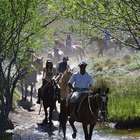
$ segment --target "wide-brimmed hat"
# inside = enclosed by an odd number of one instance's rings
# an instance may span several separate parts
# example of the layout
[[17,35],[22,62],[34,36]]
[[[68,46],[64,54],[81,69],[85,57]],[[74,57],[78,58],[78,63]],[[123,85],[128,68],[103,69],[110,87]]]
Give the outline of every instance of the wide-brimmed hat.
[[53,63],[50,59],[46,61],[46,65],[53,65]]
[[87,63],[85,61],[81,61],[78,66],[80,67],[81,66],[87,66]]

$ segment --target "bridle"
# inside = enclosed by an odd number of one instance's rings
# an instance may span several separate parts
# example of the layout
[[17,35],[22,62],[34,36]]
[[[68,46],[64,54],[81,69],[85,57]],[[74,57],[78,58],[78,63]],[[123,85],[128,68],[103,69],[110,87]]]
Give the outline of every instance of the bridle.
[[[93,107],[91,107],[91,98],[95,98],[97,96],[99,96],[99,93],[93,94],[95,95],[90,95],[90,92],[88,95],[88,106],[90,111],[93,117],[94,116],[95,118],[96,115],[93,110]],[[93,97],[93,96],[94,96],[95,97]]]

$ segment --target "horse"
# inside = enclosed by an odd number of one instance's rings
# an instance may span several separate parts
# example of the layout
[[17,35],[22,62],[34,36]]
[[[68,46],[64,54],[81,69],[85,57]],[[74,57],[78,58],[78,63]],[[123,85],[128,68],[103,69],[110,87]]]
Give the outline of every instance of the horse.
[[[55,108],[57,99],[58,99],[58,97],[56,89],[56,84],[54,80],[53,79],[49,81],[47,81],[47,82],[41,89],[41,98],[43,102],[43,105],[45,114],[45,118],[43,122],[46,123],[48,123],[51,125],[53,124],[52,121],[52,113]],[[47,109],[49,108],[49,118],[48,117],[48,113]],[[48,118],[49,120],[49,122],[48,122]]]
[[70,69],[66,69],[66,70],[62,76],[61,77],[58,83],[60,87],[60,97],[62,98],[66,98],[70,92],[68,85],[68,82],[72,74],[72,71]]
[[28,71],[26,68],[26,73],[20,81],[22,93],[22,100],[23,98],[26,102],[28,90],[28,87],[30,87],[30,102],[32,102],[33,93],[36,93],[36,88],[37,78],[37,74],[41,74],[41,73],[43,69],[43,58],[36,57],[33,61],[28,68]]
[[37,70],[37,73],[40,74],[41,74],[41,73],[43,69],[43,57],[36,57],[33,61],[32,63]]
[[[72,138],[76,138],[77,132],[76,128],[74,124],[75,121],[80,122],[81,122],[83,127],[85,138],[85,140],[91,140],[92,136],[92,133],[95,125],[98,119],[98,115],[101,105],[102,99],[100,95],[101,90],[99,89],[95,90],[94,88],[94,91],[87,91],[80,93],[82,94],[82,98],[81,98],[80,102],[73,103],[73,102],[70,97],[70,99],[66,99],[66,98],[61,101],[60,116],[60,123],[62,127],[64,139],[66,138],[66,124],[69,117],[69,122],[73,130]],[[89,127],[89,132],[88,129],[88,125]],[[105,92],[107,92],[106,90]]]
[[58,48],[63,51],[65,55],[72,56],[76,56],[76,57],[78,61],[83,59],[84,56],[85,58],[85,52],[83,47],[82,49],[82,46],[78,44],[74,44],[68,47],[66,47],[66,45],[62,42],[58,40],[56,40],[55,43],[57,48]]
[[32,70],[31,71],[27,71],[26,69],[26,74],[24,76],[20,81],[21,87],[22,96],[22,100],[26,100],[25,101],[27,100],[28,87],[30,87],[30,102],[32,102],[33,93],[36,92],[36,88],[35,88],[37,80],[37,71],[33,66],[32,64],[31,66]]
[[108,50],[113,48],[114,49],[114,53],[116,56],[117,51],[122,49],[120,48],[122,47],[121,44],[122,43],[114,39],[109,40],[105,41],[105,39],[97,37],[92,37],[89,42],[88,44],[96,43],[96,46],[98,50],[98,57],[101,57],[99,56],[103,57],[105,51],[109,51]]
[[62,52],[59,48],[58,51],[59,52],[51,51],[49,52],[47,57],[49,58],[47,59],[50,59],[56,64],[62,59],[64,55],[63,50]]
[[74,54],[76,57],[78,61],[81,61],[84,57],[85,59],[86,55],[84,50],[85,49],[81,47],[83,46],[77,45],[72,45],[72,49],[74,53]]
[[[30,102],[32,103],[33,92],[34,93],[36,93],[36,88],[37,78],[37,74],[41,74],[41,73],[43,69],[43,57],[39,57],[34,54],[31,53],[30,56],[31,54],[30,58],[31,56],[31,62],[25,67],[24,68],[24,73],[25,73],[23,77],[19,80],[19,82],[21,89],[22,96],[22,100],[25,100],[26,102],[27,98],[28,89],[30,86]],[[17,66],[18,68],[18,63]]]

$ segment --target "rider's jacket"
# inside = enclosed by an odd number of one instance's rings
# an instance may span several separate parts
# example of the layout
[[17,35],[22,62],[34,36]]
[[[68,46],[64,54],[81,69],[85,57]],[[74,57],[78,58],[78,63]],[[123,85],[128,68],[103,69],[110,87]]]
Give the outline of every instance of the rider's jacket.
[[59,64],[58,62],[57,68],[57,72],[60,73],[64,73],[67,68],[69,67],[67,63],[68,62],[60,62]]
[[89,89],[93,82],[93,80],[91,76],[86,72],[86,73],[82,75],[82,74],[79,73],[81,72],[76,72],[78,73],[73,74],[70,79],[69,82],[70,83],[71,83],[76,91],[84,91]]

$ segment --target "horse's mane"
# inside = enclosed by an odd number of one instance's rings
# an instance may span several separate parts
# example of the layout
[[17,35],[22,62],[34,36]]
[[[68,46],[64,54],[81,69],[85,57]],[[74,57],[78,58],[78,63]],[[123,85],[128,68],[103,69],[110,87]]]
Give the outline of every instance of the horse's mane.
[[66,84],[68,81],[70,77],[69,73],[70,74],[73,74],[68,70],[66,70],[60,79],[59,83]]
[[68,90],[68,82],[70,78],[70,77],[72,74],[73,73],[69,70],[66,70],[62,76],[59,81],[59,85],[61,90],[61,96],[66,96],[67,95],[69,91]]

